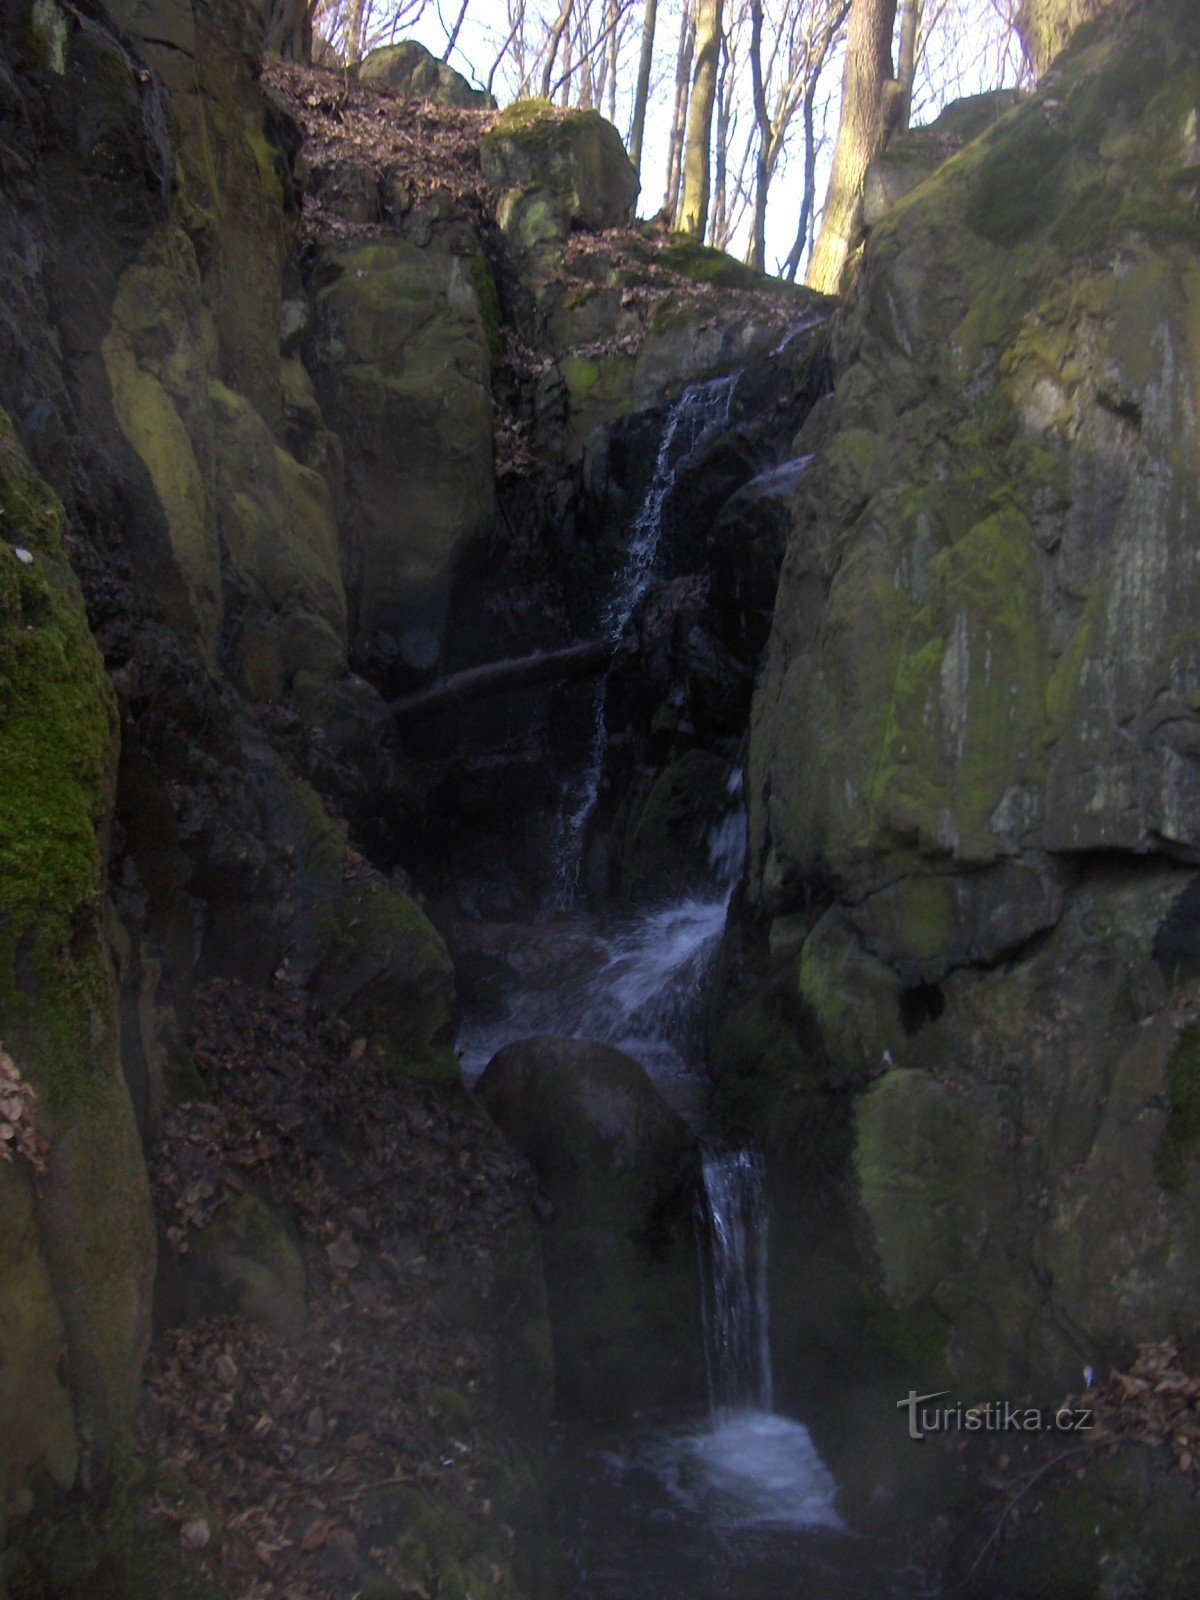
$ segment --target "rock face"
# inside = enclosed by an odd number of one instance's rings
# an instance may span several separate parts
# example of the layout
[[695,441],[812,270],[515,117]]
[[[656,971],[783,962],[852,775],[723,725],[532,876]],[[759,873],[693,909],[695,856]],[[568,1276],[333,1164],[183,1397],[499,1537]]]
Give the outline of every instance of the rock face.
[[694,1402],[703,1394],[703,1365],[699,1339],[698,1273],[691,1211],[700,1169],[696,1139],[659,1096],[640,1064],[612,1047],[564,1038],[541,1038],[509,1045],[496,1054],[476,1089],[492,1117],[534,1166],[550,1206],[541,1230],[554,1341],[557,1403],[561,1412],[624,1415],[643,1408]]
[[810,1137],[825,1151],[825,1177],[800,1178],[788,1204],[825,1205],[837,1184],[868,1244],[851,1275],[800,1240],[790,1270],[840,1281],[827,1304],[876,1304],[901,1345],[961,1383],[1065,1393],[1080,1367],[1177,1328],[1194,1337],[1200,1256],[1192,1105],[1200,678],[1194,533],[1200,511],[1200,458],[1192,419],[1200,396],[1194,197],[1198,24],[1194,8],[1164,3],[1128,33],[1093,39],[1059,62],[1053,85],[1010,112],[897,204],[872,232],[862,276],[838,332],[834,399],[799,440],[818,454],[791,500],[793,523],[750,740],[750,898],[757,920],[757,990],[745,1006],[732,986],[718,1032],[728,1101],[784,1148]]
[[131,1439],[140,1368],[147,1348],[155,1246],[148,1188],[129,1094],[122,1075],[116,985],[104,928],[102,841],[111,820],[117,751],[116,707],[62,546],[63,508],[31,469],[5,414],[0,414],[0,815],[0,1039],[20,1075],[37,1093],[33,1124],[47,1146],[43,1176],[20,1153],[0,1164],[4,1243],[0,1256],[0,1430],[6,1442],[0,1464],[0,1529],[26,1478],[41,1472],[68,1488],[88,1451],[103,1463]]
[[432,635],[439,656],[456,555],[489,532],[496,516],[490,389],[492,350],[477,280],[491,273],[481,256],[393,239],[352,245],[328,254],[313,285],[313,318],[304,353],[324,415],[338,433],[348,457],[347,494],[353,524],[358,633],[366,636],[380,629],[395,637],[417,626]]
[[474,89],[463,76],[416,41],[405,40],[370,51],[358,65],[357,73],[360,80],[381,82],[409,96],[431,100],[441,105],[477,110],[495,110],[496,102],[487,91]]

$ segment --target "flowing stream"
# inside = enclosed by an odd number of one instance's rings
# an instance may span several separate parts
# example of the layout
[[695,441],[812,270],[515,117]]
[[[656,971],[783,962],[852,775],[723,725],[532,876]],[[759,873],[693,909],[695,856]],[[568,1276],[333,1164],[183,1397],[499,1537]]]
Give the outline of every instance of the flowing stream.
[[[560,1430],[552,1496],[555,1530],[569,1567],[572,1600],[912,1600],[932,1593],[921,1576],[849,1532],[837,1510],[837,1487],[804,1425],[773,1411],[769,1330],[766,1171],[755,1150],[722,1148],[709,1125],[699,1028],[710,974],[745,857],[746,821],[740,769],[730,771],[727,810],[707,831],[708,883],[702,890],[625,916],[593,914],[578,903],[582,852],[604,762],[605,686],[598,690],[588,763],[564,802],[552,916],[532,928],[511,930],[510,963],[498,996],[465,1017],[458,1043],[465,1080],[472,1083],[501,1045],[550,1033],[614,1044],[640,1061],[668,1102],[707,1140],[696,1214],[710,1405],[707,1414],[606,1431],[576,1423]],[[602,614],[608,637],[621,636],[652,576],[661,529],[661,512],[679,466],[727,417],[735,377],[689,387],[668,414],[651,483],[626,545],[626,559]]]

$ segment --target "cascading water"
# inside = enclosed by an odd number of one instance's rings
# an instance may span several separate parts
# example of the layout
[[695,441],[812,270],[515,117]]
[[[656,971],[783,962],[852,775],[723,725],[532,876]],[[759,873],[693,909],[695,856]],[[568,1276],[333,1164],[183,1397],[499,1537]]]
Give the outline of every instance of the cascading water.
[[[601,635],[615,644],[622,636],[651,580],[661,538],[663,509],[681,464],[727,420],[738,372],[703,383],[688,385],[671,407],[662,434],[651,481],[630,529],[624,559],[601,615]],[[581,775],[569,788],[560,817],[555,852],[555,884],[551,898],[551,910],[568,909],[576,897],[581,877],[583,848],[587,825],[597,799],[605,751],[606,679],[595,695],[588,759]]]
[[702,1121],[706,1087],[692,1046],[711,969],[725,925],[729,902],[743,866],[746,844],[746,820],[740,768],[733,768],[728,781],[729,807],[708,829],[706,843],[711,888],[602,926],[582,916],[555,925],[562,956],[525,984],[508,987],[499,1014],[465,1020],[458,1042],[464,1079],[472,1083],[502,1045],[539,1034],[560,1034],[614,1045],[639,1060],[673,1107],[694,1123]]
[[764,1164],[758,1152],[743,1149],[724,1153],[707,1151],[702,1164],[702,1189],[697,1198],[697,1224],[703,1272],[704,1341],[710,1400],[715,1425],[728,1421],[733,1414],[747,1410],[771,1411],[772,1389],[768,1328],[767,1267],[767,1217]]

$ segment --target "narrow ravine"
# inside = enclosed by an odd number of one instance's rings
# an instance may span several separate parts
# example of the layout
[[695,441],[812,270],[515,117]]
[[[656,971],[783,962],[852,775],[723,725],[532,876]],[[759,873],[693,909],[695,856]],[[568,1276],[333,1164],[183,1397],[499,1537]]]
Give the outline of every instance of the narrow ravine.
[[[606,679],[597,686],[588,759],[565,793],[549,905],[536,930],[513,927],[506,936],[514,951],[528,940],[499,995],[480,996],[464,1017],[457,1043],[465,1082],[474,1084],[499,1050],[518,1041],[552,1035],[614,1046],[642,1065],[658,1092],[704,1142],[694,1207],[708,1405],[684,1414],[642,1414],[611,1425],[575,1419],[557,1428],[551,1481],[553,1524],[571,1576],[563,1592],[595,1600],[716,1599],[736,1593],[759,1600],[812,1595],[860,1600],[867,1594],[917,1600],[937,1592],[894,1546],[880,1547],[853,1534],[838,1509],[838,1487],[803,1422],[774,1411],[768,1291],[769,1240],[766,1166],[758,1150],[729,1146],[711,1112],[703,1040],[703,1017],[716,957],[746,858],[746,814],[740,761],[728,766],[725,809],[697,838],[705,879],[677,897],[633,908],[584,902],[582,865],[607,757]],[[736,374],[687,388],[667,413],[649,486],[624,542],[625,557],[602,611],[605,636],[619,641],[655,575],[664,506],[680,468],[727,420]]]

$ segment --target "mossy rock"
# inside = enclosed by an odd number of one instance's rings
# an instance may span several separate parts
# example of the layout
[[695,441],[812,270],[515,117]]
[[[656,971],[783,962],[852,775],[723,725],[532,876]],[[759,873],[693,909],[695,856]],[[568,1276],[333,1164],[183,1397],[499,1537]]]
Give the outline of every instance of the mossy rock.
[[[215,508],[217,524],[237,580],[226,603],[226,652],[234,678],[252,699],[268,700],[280,698],[299,673],[327,681],[343,675],[346,662],[346,608],[334,507],[326,481],[280,448],[250,403],[215,381],[208,388],[215,442]],[[237,615],[236,639],[229,640],[231,621]]]
[[[75,1421],[102,1462],[131,1427],[139,1372],[148,1339],[148,1297],[154,1259],[153,1227],[140,1144],[120,1061],[115,981],[103,932],[103,843],[111,809],[117,750],[115,707],[76,583],[61,549],[62,507],[33,472],[6,417],[0,414],[0,1040],[38,1095],[37,1125],[49,1144],[48,1171],[34,1189],[19,1168],[8,1175],[15,1249],[0,1299],[16,1298],[21,1314],[0,1335],[4,1391],[19,1410],[29,1404],[20,1387],[44,1382],[57,1316],[65,1336]],[[37,1447],[53,1473],[67,1475],[70,1453],[59,1387],[47,1384]],[[0,1501],[19,1485],[9,1478],[30,1463],[6,1450],[0,1460]],[[29,1232],[29,1196],[38,1231],[37,1261]],[[13,1437],[15,1418],[3,1416],[0,1437]]]
[[[170,1525],[150,1515],[143,1505],[155,1493],[177,1502],[182,1488],[176,1481],[150,1471],[128,1455],[108,1485],[94,1494],[77,1493],[33,1517],[21,1528],[7,1591],[14,1600],[62,1600],[87,1595],[104,1596],[106,1600],[159,1600],[168,1595],[175,1600],[222,1600],[222,1591],[201,1572],[197,1560],[184,1554]],[[221,1533],[216,1518],[203,1500],[186,1490],[189,1516],[207,1523],[214,1538],[209,1551],[215,1551]]]
[[450,1085],[458,1082],[458,1066],[451,1045],[455,1012],[452,962],[440,936],[413,899],[382,882],[346,886],[326,911],[321,939],[323,954],[311,985],[318,1001],[383,1048],[395,1067],[430,1081]]
[[997,1540],[966,1592],[993,1600],[1094,1600],[1111,1595],[1163,1600],[1188,1600],[1200,1583],[1200,1541],[1192,1487],[1156,1452],[1143,1445],[1127,1445],[1077,1458],[1040,1483],[1034,1512],[1013,1520],[1006,1537]]
[[304,353],[324,418],[341,440],[346,462],[346,504],[343,522],[357,580],[350,596],[358,633],[367,637],[379,628],[396,638],[413,626],[442,637],[455,560],[467,546],[490,533],[497,513],[490,376],[499,327],[495,285],[480,252],[461,254],[434,244],[423,250],[397,237],[344,245],[326,252],[317,267],[312,321]]
[[[560,238],[573,227],[595,232],[629,225],[638,191],[638,180],[616,129],[595,111],[559,111],[544,101],[528,100],[509,105],[481,141],[481,162],[485,179],[500,191],[538,192],[544,195],[544,219],[555,224]],[[517,226],[516,214],[509,210],[510,227]]]
[[218,1314],[238,1314],[265,1327],[286,1341],[300,1336],[307,1322],[306,1275],[298,1237],[282,1215],[258,1194],[250,1191],[229,1195],[204,1225],[188,1231],[186,1252],[180,1256],[165,1246],[155,1287],[156,1322],[163,1327]]

